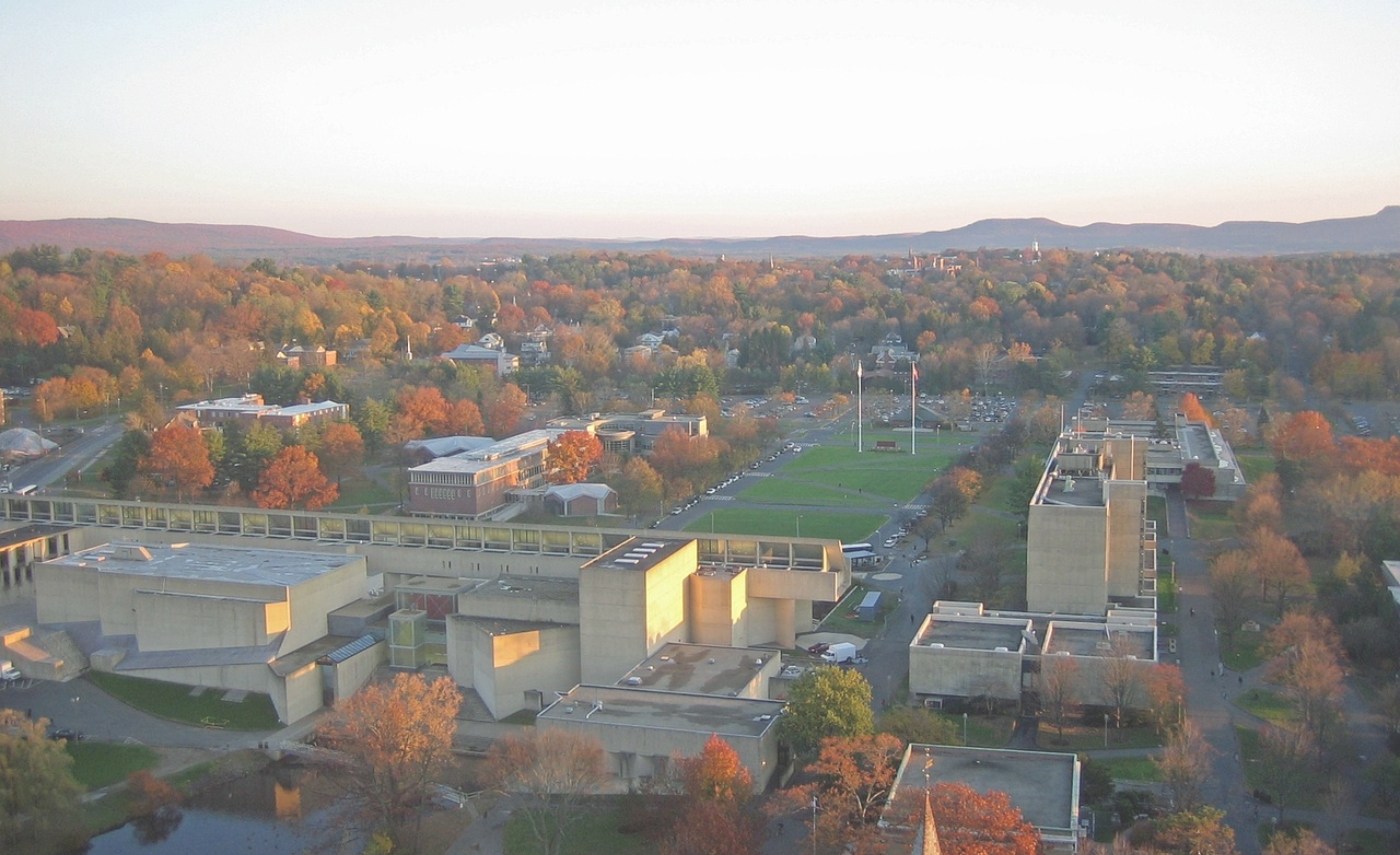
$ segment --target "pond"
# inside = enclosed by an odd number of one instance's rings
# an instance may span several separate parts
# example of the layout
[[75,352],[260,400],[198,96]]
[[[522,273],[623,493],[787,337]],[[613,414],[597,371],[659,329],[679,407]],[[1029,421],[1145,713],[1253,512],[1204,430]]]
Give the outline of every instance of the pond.
[[295,855],[314,852],[334,853],[363,851],[365,838],[355,822],[349,821],[348,810],[313,769],[279,763],[262,770],[207,789],[176,808],[134,821],[91,839],[88,855],[150,855],[252,853],[259,855]]

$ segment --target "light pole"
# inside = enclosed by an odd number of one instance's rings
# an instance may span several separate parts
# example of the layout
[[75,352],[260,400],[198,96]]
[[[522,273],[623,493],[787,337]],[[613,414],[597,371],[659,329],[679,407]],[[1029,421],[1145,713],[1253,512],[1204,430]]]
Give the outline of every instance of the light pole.
[[965,711],[962,715],[963,721],[963,742],[965,748],[968,744],[968,713]]
[[795,519],[796,533],[796,537],[801,538],[800,527],[800,522],[802,518],[802,514],[798,514]]
[[817,812],[818,802],[816,796],[813,796],[811,801],[812,815],[812,847],[813,855],[816,855],[817,849]]
[[1108,748],[1108,727],[1109,715],[1106,711],[1103,716],[1104,726],[1104,748]]

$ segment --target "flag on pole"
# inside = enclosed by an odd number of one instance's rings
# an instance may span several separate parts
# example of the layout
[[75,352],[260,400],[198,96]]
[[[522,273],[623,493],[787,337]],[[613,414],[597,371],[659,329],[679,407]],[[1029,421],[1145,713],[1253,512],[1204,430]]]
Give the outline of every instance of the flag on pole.
[[919,375],[917,363],[912,363],[912,382],[914,386],[917,386]]
[[857,366],[857,375],[858,379],[863,378],[863,363],[860,361],[858,361]]

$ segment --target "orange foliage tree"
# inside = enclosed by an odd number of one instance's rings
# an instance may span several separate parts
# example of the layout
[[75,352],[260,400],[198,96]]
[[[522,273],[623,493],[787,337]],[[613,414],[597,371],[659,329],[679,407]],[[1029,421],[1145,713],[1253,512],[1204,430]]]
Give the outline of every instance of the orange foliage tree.
[[1333,452],[1334,444],[1333,432],[1330,423],[1322,414],[1315,411],[1301,411],[1287,416],[1275,422],[1270,439],[1272,449],[1276,457],[1291,463],[1305,463],[1322,459]]
[[269,463],[261,475],[258,487],[252,492],[252,499],[261,508],[289,508],[298,507],[310,510],[322,507],[334,501],[339,495],[339,488],[330,482],[321,471],[316,455],[301,446],[289,446],[282,449]]
[[528,403],[525,393],[515,383],[506,383],[493,395],[487,400],[484,415],[486,433],[493,437],[502,438],[516,433]]
[[999,791],[979,793],[963,783],[941,782],[933,786],[930,799],[937,827],[941,851],[947,855],[1037,855],[1041,850],[1041,840],[1038,832],[1011,802],[1009,795]]
[[364,460],[365,452],[365,444],[359,429],[351,422],[333,422],[326,425],[320,433],[316,446],[317,457],[324,468],[335,477],[337,488],[341,483],[343,476],[357,470]]
[[175,489],[181,502],[189,492],[208,486],[213,480],[214,470],[204,438],[198,429],[177,423],[172,423],[156,431],[152,436],[149,451],[138,463],[138,471],[158,485],[172,485]]
[[422,674],[397,674],[391,682],[372,683],[337,704],[331,717],[318,730],[323,740],[338,750],[350,769],[345,785],[370,818],[382,826],[397,847],[415,810],[425,802],[426,789],[452,761],[451,747],[462,695],[451,679],[442,676],[429,683]]
[[586,431],[572,430],[560,435],[557,440],[549,444],[548,455],[548,481],[553,484],[571,484],[585,481],[602,458],[603,448],[601,441],[594,435]]
[[1194,393],[1186,392],[1180,398],[1178,404],[1178,411],[1186,416],[1191,422],[1202,422],[1213,427],[1212,417]]
[[752,779],[735,750],[722,738],[712,735],[698,756],[677,760],[677,774],[686,804],[678,813],[662,848],[664,855],[724,855],[737,852],[757,852],[761,846],[764,834],[762,818],[751,807]]
[[600,789],[607,778],[602,744],[595,737],[563,730],[528,728],[522,735],[508,735],[496,741],[488,751],[484,774],[503,792],[517,794],[526,800],[525,817],[531,832],[547,855],[558,855],[569,828],[579,818],[582,801]]

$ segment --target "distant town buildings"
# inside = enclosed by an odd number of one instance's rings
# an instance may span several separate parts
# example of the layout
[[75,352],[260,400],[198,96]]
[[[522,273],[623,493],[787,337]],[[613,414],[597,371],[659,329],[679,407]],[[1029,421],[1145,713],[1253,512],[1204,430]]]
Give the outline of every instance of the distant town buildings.
[[266,404],[262,396],[254,392],[242,396],[202,401],[177,407],[179,415],[194,426],[201,428],[217,428],[234,421],[250,424],[260,421],[284,429],[295,429],[313,422],[348,420],[349,416],[349,404],[327,401],[295,405],[285,407]]

